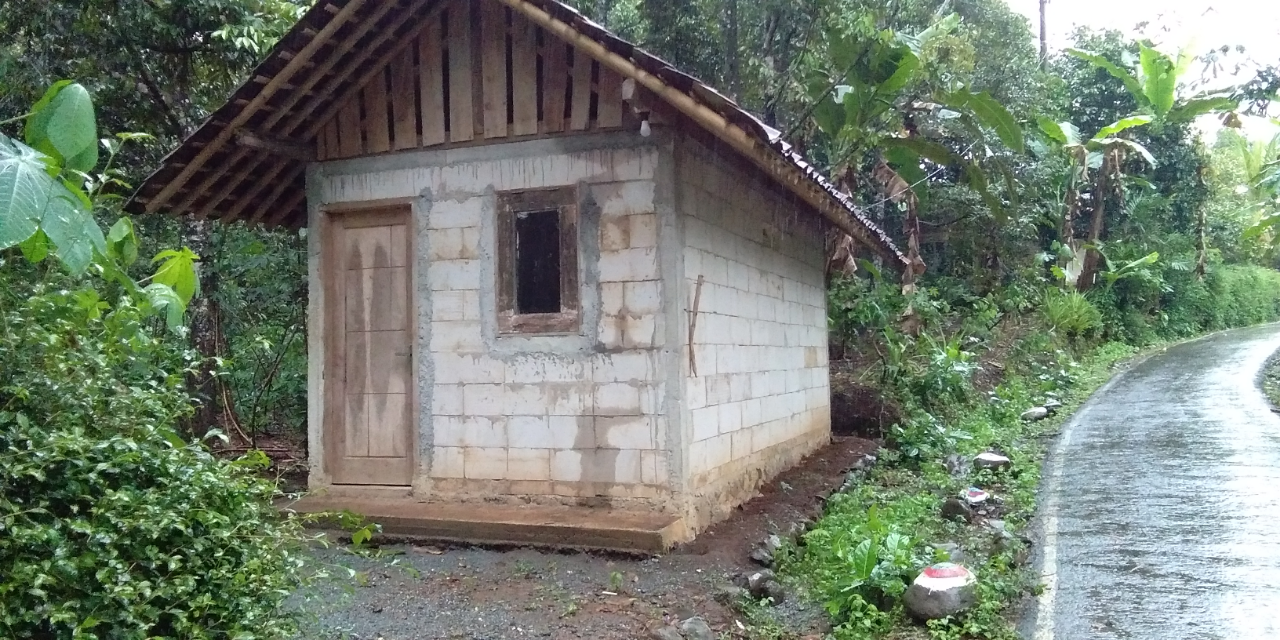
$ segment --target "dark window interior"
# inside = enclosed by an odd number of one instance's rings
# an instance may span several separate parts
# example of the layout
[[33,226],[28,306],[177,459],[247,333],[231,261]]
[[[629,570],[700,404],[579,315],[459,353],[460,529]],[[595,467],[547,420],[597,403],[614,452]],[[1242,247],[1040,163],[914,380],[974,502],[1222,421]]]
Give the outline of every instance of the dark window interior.
[[520,314],[551,313],[561,313],[561,270],[560,221],[559,211],[554,210],[522,212],[515,214],[515,264],[516,312]]

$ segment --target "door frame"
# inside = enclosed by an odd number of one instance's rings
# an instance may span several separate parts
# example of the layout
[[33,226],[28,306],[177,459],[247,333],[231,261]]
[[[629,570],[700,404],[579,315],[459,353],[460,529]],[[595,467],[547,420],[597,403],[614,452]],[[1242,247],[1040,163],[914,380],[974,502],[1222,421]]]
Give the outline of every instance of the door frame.
[[[321,457],[329,484],[347,487],[410,487],[419,474],[420,456],[420,407],[418,381],[420,351],[417,330],[419,310],[417,232],[413,198],[396,198],[323,205],[319,207],[320,254],[318,262],[318,272],[322,294],[323,335],[322,394]],[[406,259],[409,272],[408,329],[411,357],[409,383],[409,459],[410,476],[404,485],[393,485],[336,483],[335,479],[339,464],[339,438],[346,436],[342,431],[346,412],[345,397],[345,336],[338,334],[345,331],[345,310],[339,302],[341,260],[335,231],[338,220],[349,215],[372,213],[378,210],[404,215],[407,221]]]

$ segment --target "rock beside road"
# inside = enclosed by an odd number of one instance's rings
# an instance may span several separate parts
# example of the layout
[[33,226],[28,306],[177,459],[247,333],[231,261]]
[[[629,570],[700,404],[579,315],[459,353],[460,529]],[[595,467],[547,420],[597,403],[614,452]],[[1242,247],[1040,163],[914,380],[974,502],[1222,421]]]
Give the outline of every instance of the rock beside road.
[[1028,409],[1021,414],[1021,419],[1025,421],[1036,421],[1041,420],[1049,416],[1050,412],[1048,408],[1042,406]]
[[903,602],[908,612],[914,617],[921,620],[934,620],[954,615],[973,607],[977,600],[976,584],[977,580],[976,575],[961,565],[947,562],[933,565],[925,569],[913,582],[904,595]]
[[973,461],[975,467],[981,469],[1000,470],[1005,469],[1011,466],[1011,460],[1006,456],[996,453],[988,451],[977,455]]
[[966,522],[972,522],[974,516],[972,508],[962,500],[958,498],[948,498],[943,504],[941,508],[941,514],[944,519],[951,520],[960,520]]
[[716,636],[705,619],[701,617],[692,617],[681,622],[680,629],[686,640],[716,640]]

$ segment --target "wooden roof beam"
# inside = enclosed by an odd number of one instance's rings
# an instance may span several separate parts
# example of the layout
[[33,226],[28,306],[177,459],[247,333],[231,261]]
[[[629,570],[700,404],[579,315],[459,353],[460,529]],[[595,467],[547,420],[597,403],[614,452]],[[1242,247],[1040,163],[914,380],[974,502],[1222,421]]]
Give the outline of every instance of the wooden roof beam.
[[241,147],[266,151],[272,154],[304,162],[310,162],[315,161],[317,156],[314,144],[311,144],[259,135],[245,130],[241,130],[236,132],[236,144]]
[[[258,127],[260,131],[271,132],[274,126],[292,113],[293,109],[305,95],[310,95],[318,82],[327,77],[330,72],[342,59],[381,19],[398,5],[394,2],[385,2],[366,20],[360,24],[355,33],[337,46],[333,52],[309,74],[299,86],[299,90],[292,93],[267,120]],[[250,150],[242,147],[236,151],[228,162],[222,164],[202,185],[199,191],[205,190],[229,171],[239,168],[229,184],[233,188],[245,180],[257,166],[257,162],[250,161],[246,166],[240,167],[241,163],[250,158]],[[287,135],[293,132],[311,111],[305,111],[292,118],[280,133]],[[199,211],[206,216],[221,203],[221,199],[211,198]],[[338,85],[363,59],[354,61],[333,82]],[[429,0],[417,0],[410,8],[410,13],[422,7]],[[369,46],[360,51],[366,58],[376,46]],[[377,38],[374,42],[383,42],[390,34],[389,30],[384,36]],[[319,96],[312,96],[312,103],[323,98]],[[310,142],[315,137],[309,134],[306,138]]]
[[212,143],[200,151],[191,162],[146,205],[147,212],[154,212],[191,179],[195,167],[204,164],[216,150],[229,141],[235,130],[249,120],[261,106],[265,105],[275,93],[280,85],[288,81],[302,66],[300,61],[310,56],[350,18],[367,0],[351,0],[344,8],[329,21],[275,77],[272,82],[267,84],[233,119],[229,126],[222,129]]
[[677,89],[596,41],[526,0],[498,0],[536,24],[564,40],[612,70],[635,80],[749,159],[753,163],[774,177],[839,228],[894,263],[905,268],[904,258],[873,238],[869,230],[855,223],[851,213],[820,186],[815,184],[788,160],[718,112],[700,103],[687,93]]

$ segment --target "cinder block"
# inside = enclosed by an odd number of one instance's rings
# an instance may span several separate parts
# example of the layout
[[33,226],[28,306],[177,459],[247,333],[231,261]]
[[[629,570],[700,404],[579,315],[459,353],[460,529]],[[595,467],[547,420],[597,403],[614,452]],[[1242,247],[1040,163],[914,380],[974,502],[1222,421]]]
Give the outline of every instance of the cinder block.
[[667,455],[665,451],[641,451],[641,483],[649,485],[666,485],[669,481],[667,469]]
[[429,347],[432,352],[464,353],[479,353],[487,351],[483,338],[480,325],[476,322],[432,322]]
[[592,185],[592,190],[597,202],[601,205],[601,216],[628,216],[641,213],[649,213],[653,211],[655,184],[650,180],[631,180]]
[[556,481],[569,482],[578,482],[583,480],[583,455],[592,450],[559,450],[553,452],[551,459],[551,479]]
[[432,402],[431,413],[435,416],[460,416],[464,414],[463,386],[449,384],[451,385],[434,385],[431,389]]
[[637,385],[625,383],[607,383],[596,386],[594,393],[594,414],[599,416],[632,415],[641,415],[640,396],[640,390]]
[[538,415],[547,413],[547,397],[544,386],[540,384],[507,384],[500,403],[494,409],[510,415]]
[[653,247],[658,246],[658,219],[656,214],[635,214],[627,217],[630,224],[629,231],[630,246],[634,248]]
[[720,433],[728,433],[742,428],[742,403],[734,402],[718,405],[719,415],[718,419]]
[[578,416],[552,416],[548,418],[550,441],[550,446],[554,449],[591,449],[596,447],[594,417],[577,415]]
[[578,358],[545,353],[530,353],[514,356],[506,367],[506,381],[515,384],[528,384],[562,382],[581,382],[586,377],[584,363]]
[[599,277],[601,282],[617,282],[651,280],[659,279],[659,274],[656,248],[650,247],[615,251],[602,251],[599,260]]
[[512,448],[507,451],[507,479],[515,481],[544,481],[550,479],[550,451],[546,449],[536,449]]
[[431,476],[437,478],[464,478],[464,449],[455,447],[436,446],[432,448]]
[[480,227],[484,198],[480,197],[473,197],[462,201],[454,200],[446,200],[436,201],[433,205],[427,219],[428,228],[433,229],[468,227]]
[[690,412],[693,431],[693,438],[695,442],[710,439],[719,433],[719,406],[710,406],[699,409],[695,409]]
[[530,449],[553,448],[553,439],[548,417],[543,416],[512,416],[507,419],[507,437],[506,446],[513,449]]
[[504,386],[499,384],[470,384],[464,386],[463,392],[464,396],[464,410],[467,415],[478,416],[499,414],[503,412]]
[[435,290],[479,290],[481,282],[480,260],[445,260],[430,263],[427,269],[427,278],[430,289]]
[[600,251],[621,251],[631,248],[630,235],[631,226],[628,218],[632,216],[602,215],[600,219]]
[[455,291],[441,290],[432,293],[426,302],[432,306],[432,321],[479,321],[479,298],[478,291],[472,290],[459,290]]
[[545,385],[546,401],[545,411],[550,415],[557,416],[572,416],[587,415],[591,414],[592,394],[590,383],[580,383],[568,384],[550,383]]
[[687,377],[685,380],[685,402],[688,409],[698,409],[707,406],[708,400],[708,396],[706,384],[707,378],[703,377]]
[[503,382],[505,378],[505,363],[485,355],[458,353],[450,351],[440,351],[431,354],[434,367],[434,379],[437,384],[466,384],[487,383],[494,384]]
[[659,346],[663,343],[658,333],[658,316],[650,315],[631,316],[626,319],[623,335],[623,347],[633,349],[647,349]]
[[432,229],[428,230],[426,253],[430,261],[458,260],[471,260],[479,258],[479,247],[480,229],[476,227],[457,227],[459,228]]
[[432,420],[433,427],[434,443],[435,447],[466,447],[466,430],[464,417],[456,416],[434,416]]
[[600,284],[601,300],[601,313],[606,316],[615,315],[622,315],[625,311],[625,283],[619,282],[603,282]]
[[591,364],[592,378],[596,383],[609,382],[640,382],[652,380],[654,376],[653,357],[651,353],[631,351],[605,354],[598,354],[594,356]]
[[662,286],[660,281],[654,280],[639,282],[629,282],[624,284],[624,305],[627,312],[633,315],[640,314],[650,314],[659,312],[662,307]]
[[[468,447],[503,448],[507,446],[506,418],[492,418],[476,416],[465,416],[461,418],[464,444]],[[442,417],[448,420],[455,420],[458,418]]]
[[597,416],[595,420],[596,443],[599,448],[649,450],[656,448],[652,418],[640,416],[612,417]]
[[507,475],[507,448],[477,448],[471,447],[464,450],[464,474],[467,479],[491,479],[496,480],[505,479]]

